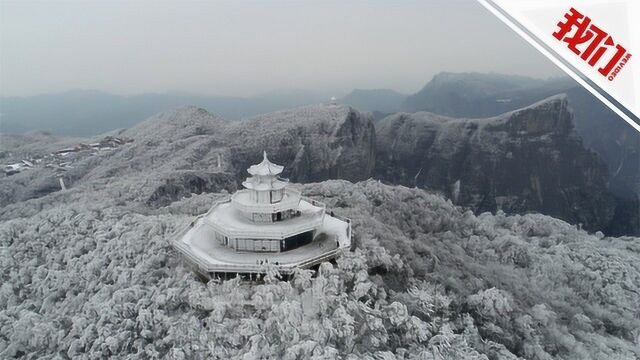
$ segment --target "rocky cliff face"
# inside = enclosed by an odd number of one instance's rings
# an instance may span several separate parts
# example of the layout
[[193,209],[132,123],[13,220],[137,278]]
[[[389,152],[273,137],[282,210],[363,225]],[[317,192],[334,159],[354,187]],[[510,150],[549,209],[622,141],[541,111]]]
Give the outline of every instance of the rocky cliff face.
[[224,138],[230,143],[231,162],[239,179],[245,179],[248,166],[261,160],[262,150],[266,150],[273,161],[285,166],[285,176],[296,182],[312,182],[335,178],[357,181],[369,178],[372,174],[375,162],[375,129],[369,114],[364,114],[348,106],[314,105],[257,116],[237,123],[231,123],[225,132]]
[[564,96],[555,96],[514,112],[487,119],[455,119],[423,112],[413,114],[401,113],[386,118],[379,125],[377,136],[378,160],[375,171],[376,177],[389,182],[432,189],[442,192],[457,204],[468,206],[477,212],[502,210],[513,213],[540,212],[575,223],[583,223],[589,229],[604,229],[611,222],[614,212],[614,203],[607,189],[607,169],[594,153],[585,149],[573,130],[572,113]]
[[608,230],[611,234],[640,234],[640,134],[576,82],[569,78],[561,78],[542,80],[510,75],[471,73],[442,73],[437,75],[419,92],[407,98],[402,109],[409,112],[424,111],[457,118],[481,118],[494,116],[521,108],[556,94],[565,93],[573,109],[575,129],[587,148],[596,152],[607,165],[609,173],[608,189],[615,196],[617,205],[615,219],[617,223],[612,225]]

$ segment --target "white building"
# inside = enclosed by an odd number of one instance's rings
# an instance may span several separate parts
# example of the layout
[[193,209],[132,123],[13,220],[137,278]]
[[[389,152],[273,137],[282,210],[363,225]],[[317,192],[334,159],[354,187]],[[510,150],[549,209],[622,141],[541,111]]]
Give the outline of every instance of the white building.
[[325,204],[302,196],[300,192],[287,186],[289,181],[278,177],[284,167],[269,162],[265,151],[262,162],[247,169],[250,175],[242,184],[246,188],[214,204],[209,212],[201,216],[182,232],[179,238],[174,242],[174,246],[199,273],[209,278],[237,274],[264,274],[267,266],[276,267],[282,274],[288,274],[297,267],[307,268],[336,257],[341,251],[351,247],[351,227],[350,220],[327,213]]

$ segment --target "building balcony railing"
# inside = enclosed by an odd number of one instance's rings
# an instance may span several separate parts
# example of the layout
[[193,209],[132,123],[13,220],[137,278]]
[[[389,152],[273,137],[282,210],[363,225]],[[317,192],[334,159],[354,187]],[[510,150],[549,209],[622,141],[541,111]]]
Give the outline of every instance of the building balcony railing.
[[204,223],[210,226],[217,232],[232,239],[238,238],[245,239],[282,239],[321,227],[323,222],[324,210],[319,210],[314,213],[302,215],[308,220],[294,226],[288,225],[284,228],[278,223],[264,223],[259,230],[235,229],[224,227],[206,217],[203,220]]
[[326,204],[322,202],[315,200],[305,196],[302,196],[301,199],[313,205],[314,206],[322,208],[324,212],[326,209]]
[[297,208],[301,198],[301,194],[298,190],[292,189],[286,189],[285,195],[282,201],[275,203],[257,203],[251,200],[251,190],[240,190],[231,196],[231,202],[234,207],[240,211],[247,213],[275,213]]
[[[198,272],[209,277],[213,274],[218,273],[264,274],[267,270],[266,265],[244,264],[214,264],[208,263],[192,252],[192,250],[182,242],[178,240],[173,242],[174,248],[186,257],[188,262],[197,268]],[[272,264],[268,266],[275,268],[282,274],[290,274],[297,268],[308,268],[337,257],[341,253],[349,248],[340,247],[328,251],[319,255],[295,263],[276,265]]]
[[[311,214],[308,213],[301,215],[310,220],[295,226],[287,226],[285,230],[281,230],[277,223],[265,223],[260,230],[230,229],[219,225],[212,221],[209,221],[210,216],[219,205],[226,203],[232,202],[232,198],[228,197],[216,201],[207,213],[198,217],[192,224],[192,226],[201,219],[208,225],[212,227],[221,234],[230,238],[272,239],[281,239],[314,229],[321,226],[326,212],[326,204],[307,197],[301,196],[301,199],[321,209]],[[349,224],[349,234],[351,225],[349,220],[345,218]],[[276,225],[270,229],[268,227],[272,225]]]
[[[217,201],[207,213],[200,216],[177,233],[175,238],[171,243],[175,249],[183,255],[189,263],[195,267],[198,272],[208,277],[218,273],[264,274],[267,268],[263,265],[245,264],[212,264],[196,254],[193,251],[182,239],[191,230],[198,226],[206,224],[212,226],[218,231],[226,232],[218,226],[207,221],[207,217],[221,204],[230,202],[231,198],[227,198]],[[270,265],[283,274],[290,274],[297,268],[307,268],[321,263],[336,257],[342,252],[349,249],[351,243],[349,240],[349,245],[336,248],[323,253],[295,263],[275,265]],[[286,232],[278,231],[274,231],[268,236],[286,237],[297,231],[304,231],[304,229],[317,226],[321,226],[326,212],[326,204],[306,197],[302,197],[302,200],[306,201],[317,207],[323,208],[314,215],[315,219],[313,223],[309,222],[288,230]],[[233,232],[233,236],[242,235],[248,238],[264,238],[258,236],[258,232],[248,231]],[[341,220],[348,222],[347,237],[351,239],[351,219],[333,214],[332,214],[330,215]],[[266,231],[261,231],[259,234],[264,235]],[[217,241],[212,238],[211,241]]]

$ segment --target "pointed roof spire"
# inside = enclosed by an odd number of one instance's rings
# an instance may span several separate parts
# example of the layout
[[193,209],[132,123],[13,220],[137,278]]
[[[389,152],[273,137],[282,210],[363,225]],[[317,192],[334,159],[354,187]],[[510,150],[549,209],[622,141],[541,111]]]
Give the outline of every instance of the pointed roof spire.
[[249,167],[248,172],[252,175],[258,176],[277,175],[281,173],[284,167],[279,165],[274,164],[269,161],[266,151],[263,151],[263,161],[260,163]]

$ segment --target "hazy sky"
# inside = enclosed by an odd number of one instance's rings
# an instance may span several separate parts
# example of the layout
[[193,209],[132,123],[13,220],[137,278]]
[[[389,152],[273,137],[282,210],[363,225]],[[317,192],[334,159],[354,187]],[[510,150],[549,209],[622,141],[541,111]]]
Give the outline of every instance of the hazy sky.
[[544,77],[562,75],[558,69],[475,1],[326,1],[83,1],[0,1],[0,95],[27,95],[76,89],[95,89],[124,94],[147,92],[183,91],[223,95],[250,95],[277,89],[309,89],[342,92],[355,88],[389,88],[408,93],[417,91],[435,74],[442,71],[465,71],[496,72]]

